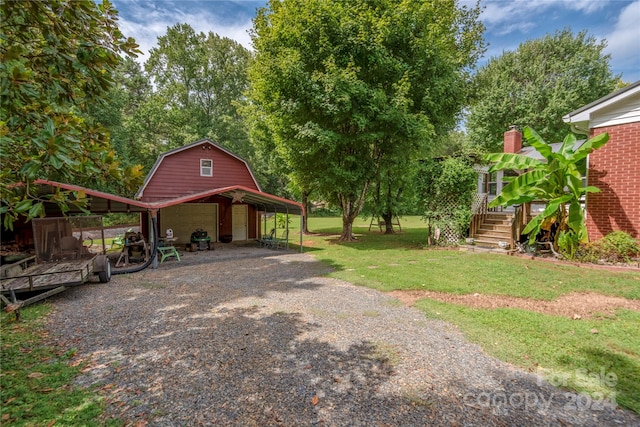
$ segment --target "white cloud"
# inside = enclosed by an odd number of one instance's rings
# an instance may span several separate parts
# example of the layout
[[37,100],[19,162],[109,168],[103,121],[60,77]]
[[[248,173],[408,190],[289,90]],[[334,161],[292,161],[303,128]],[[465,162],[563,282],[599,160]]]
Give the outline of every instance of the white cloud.
[[539,13],[552,6],[551,2],[543,2],[523,0],[516,0],[511,2],[505,1],[488,1],[484,4],[485,8],[480,17],[481,20],[488,26],[496,26],[505,24],[511,25],[529,22],[533,13]]
[[206,34],[211,31],[223,37],[227,37],[236,41],[251,50],[251,41],[248,30],[252,28],[251,17],[231,24],[223,22],[220,16],[206,9],[192,10],[187,12],[180,10],[166,8],[162,2],[149,2],[143,0],[139,2],[129,1],[122,3],[120,17],[119,26],[124,35],[133,37],[139,45],[143,55],[139,56],[138,61],[143,62],[149,58],[148,51],[157,45],[157,38],[166,34],[167,28],[179,23],[188,23],[197,33],[202,32]]
[[576,11],[586,14],[590,14],[606,7],[607,1],[581,0],[546,0],[542,1],[536,0],[517,0],[513,1],[493,0],[488,0],[482,4],[486,6],[480,18],[494,34],[503,35],[517,31],[525,33],[541,24],[547,19],[565,10]]
[[568,9],[583,12],[588,14],[596,12],[606,7],[607,3],[606,1],[590,0],[566,0],[562,2],[564,6]]
[[612,68],[628,70],[630,74],[626,73],[623,77],[627,80],[631,79],[636,80],[640,79],[640,26],[637,25],[640,18],[640,0],[637,0],[623,9],[612,31],[604,36],[608,43],[605,52],[611,54],[612,58]]

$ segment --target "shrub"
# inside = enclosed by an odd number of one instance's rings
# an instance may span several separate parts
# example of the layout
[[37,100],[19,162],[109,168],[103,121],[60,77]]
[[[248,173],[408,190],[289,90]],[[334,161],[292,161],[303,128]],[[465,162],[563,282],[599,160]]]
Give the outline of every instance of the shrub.
[[574,259],[579,248],[581,239],[580,235],[570,230],[566,232],[564,231],[560,232],[557,238],[558,245],[558,249],[561,254],[568,259]]
[[630,258],[640,255],[640,246],[639,242],[627,233],[622,231],[615,231],[594,242],[581,246],[575,255],[578,259],[588,262],[630,262]]
[[102,216],[103,218],[103,225],[106,226],[123,225],[127,225],[138,224],[140,221],[140,213],[110,213]]

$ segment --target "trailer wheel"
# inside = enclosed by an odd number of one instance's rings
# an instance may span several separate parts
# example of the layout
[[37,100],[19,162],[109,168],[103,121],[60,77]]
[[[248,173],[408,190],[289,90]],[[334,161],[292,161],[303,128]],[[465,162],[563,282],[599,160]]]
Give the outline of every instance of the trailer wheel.
[[96,272],[101,283],[106,283],[110,281],[111,277],[111,267],[109,259],[107,256],[97,256],[95,260],[94,269]]

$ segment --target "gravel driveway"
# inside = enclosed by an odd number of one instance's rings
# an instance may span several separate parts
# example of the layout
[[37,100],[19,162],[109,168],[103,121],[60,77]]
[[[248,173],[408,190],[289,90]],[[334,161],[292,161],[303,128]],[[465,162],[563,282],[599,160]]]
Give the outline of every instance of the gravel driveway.
[[77,357],[91,361],[78,382],[83,385],[95,385],[108,402],[108,416],[120,417],[132,425],[167,426],[316,426],[394,426],[457,425],[461,426],[640,425],[640,417],[590,398],[559,390],[518,369],[485,355],[479,347],[468,342],[452,324],[425,318],[423,314],[378,291],[323,277],[330,270],[307,254],[275,252],[266,249],[228,245],[210,252],[186,253],[181,262],[167,261],[157,269],[113,278],[109,284],[95,284],[74,288],[54,298],[55,312],[48,318],[51,337],[60,348],[78,348]]

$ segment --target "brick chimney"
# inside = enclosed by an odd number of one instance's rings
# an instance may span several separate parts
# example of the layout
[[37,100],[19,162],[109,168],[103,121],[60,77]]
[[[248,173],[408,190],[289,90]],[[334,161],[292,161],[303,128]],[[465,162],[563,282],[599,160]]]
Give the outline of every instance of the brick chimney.
[[505,132],[503,137],[504,145],[503,153],[518,153],[522,148],[522,134],[518,131],[515,126],[510,126],[510,130]]

